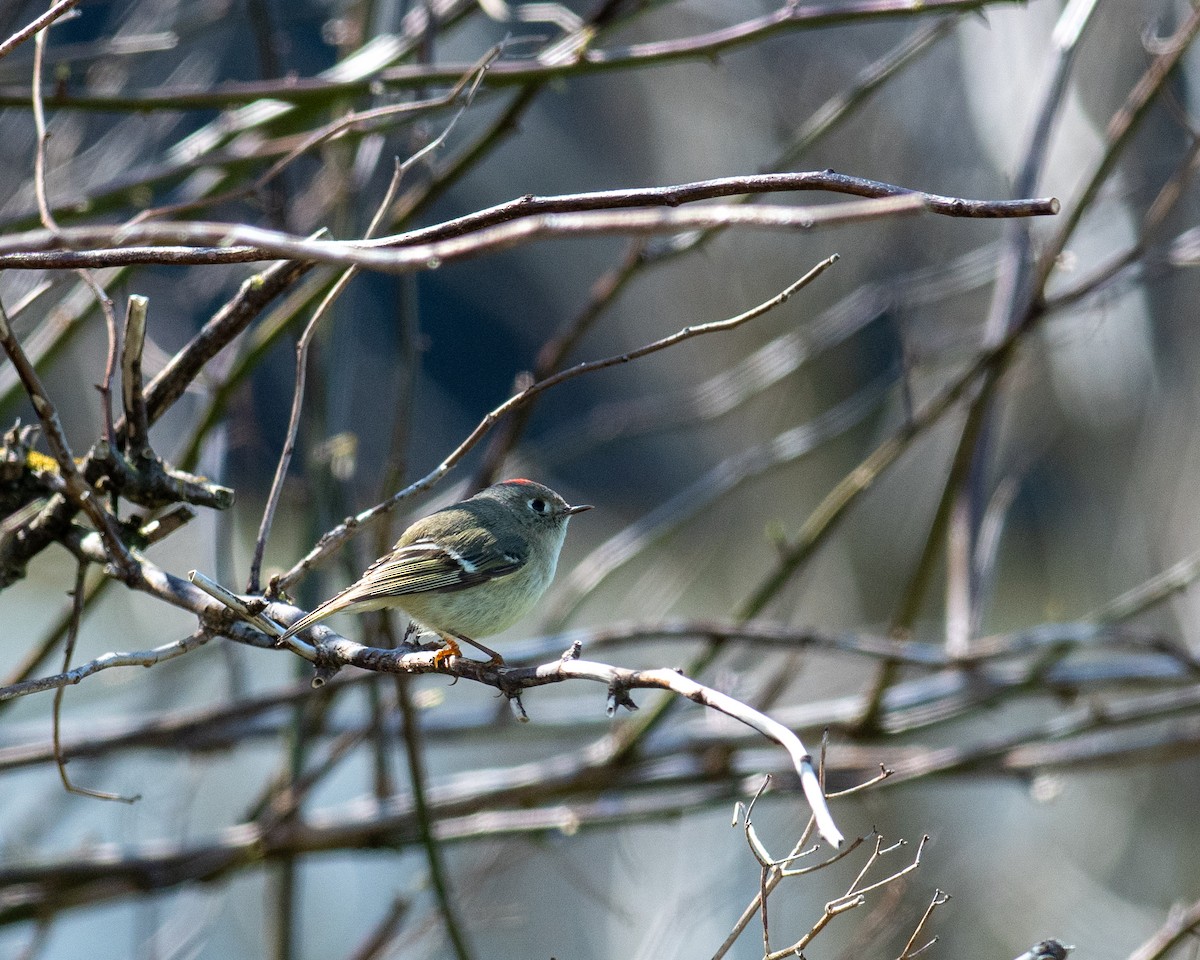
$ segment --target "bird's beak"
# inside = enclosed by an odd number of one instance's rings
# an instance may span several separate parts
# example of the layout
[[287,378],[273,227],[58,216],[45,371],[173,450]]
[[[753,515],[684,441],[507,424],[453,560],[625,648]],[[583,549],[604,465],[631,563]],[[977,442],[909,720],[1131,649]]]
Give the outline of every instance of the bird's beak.
[[570,506],[565,512],[568,516],[584,512],[593,509],[593,505],[588,505],[580,505]]

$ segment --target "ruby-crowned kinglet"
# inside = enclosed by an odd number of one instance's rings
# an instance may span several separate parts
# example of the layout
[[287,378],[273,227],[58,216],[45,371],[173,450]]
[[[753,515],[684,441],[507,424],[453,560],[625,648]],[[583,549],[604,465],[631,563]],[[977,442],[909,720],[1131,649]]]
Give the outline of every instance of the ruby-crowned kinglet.
[[571,506],[550,488],[527,479],[515,479],[492,485],[467,500],[448,506],[410,525],[390,552],[373,563],[358,581],[294,623],[279,639],[285,639],[340,611],[359,613],[393,606],[404,610],[417,624],[437,633],[448,644],[444,656],[461,655],[456,639],[466,642],[487,653],[495,664],[504,662],[498,653],[479,643],[477,639],[506,630],[529,612],[544,593],[553,578],[570,516],[592,508],[588,505]]

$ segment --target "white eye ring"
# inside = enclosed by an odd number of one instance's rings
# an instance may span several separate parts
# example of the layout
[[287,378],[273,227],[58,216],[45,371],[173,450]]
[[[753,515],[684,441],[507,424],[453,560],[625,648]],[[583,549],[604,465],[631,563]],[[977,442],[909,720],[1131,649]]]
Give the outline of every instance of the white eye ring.
[[544,514],[548,512],[549,507],[546,501],[540,498],[534,498],[527,502],[532,511],[538,514]]

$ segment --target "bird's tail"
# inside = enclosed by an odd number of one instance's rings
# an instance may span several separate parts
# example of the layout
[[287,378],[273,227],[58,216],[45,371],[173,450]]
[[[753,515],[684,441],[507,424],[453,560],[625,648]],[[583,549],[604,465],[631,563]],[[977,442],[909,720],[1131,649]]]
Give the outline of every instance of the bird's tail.
[[288,627],[277,639],[277,643],[284,641],[323,620],[337,612],[347,605],[344,595],[338,595],[320,605]]

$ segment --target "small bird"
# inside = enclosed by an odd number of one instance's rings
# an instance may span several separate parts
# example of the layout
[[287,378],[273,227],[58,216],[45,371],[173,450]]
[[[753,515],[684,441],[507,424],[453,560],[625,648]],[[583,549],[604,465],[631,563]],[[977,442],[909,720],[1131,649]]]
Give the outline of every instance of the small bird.
[[488,487],[471,498],[449,506],[413,523],[400,537],[391,552],[372,563],[359,580],[291,625],[280,637],[281,641],[340,611],[359,613],[395,606],[405,611],[415,623],[438,634],[446,644],[436,660],[462,655],[457,641],[464,641],[490,656],[492,664],[502,664],[504,658],[478,640],[511,627],[532,609],[552,581],[570,517],[593,508],[589,505],[570,505],[552,489],[528,479],[511,479]]

